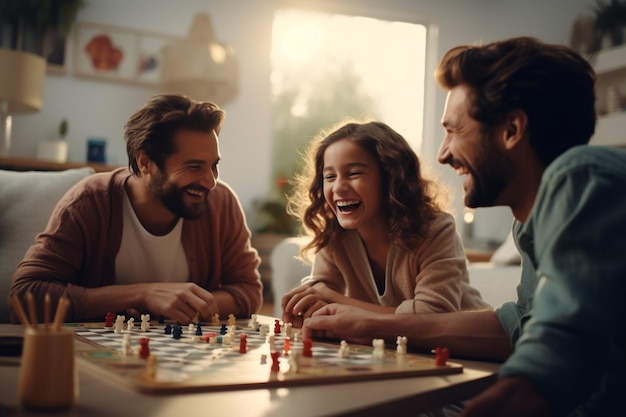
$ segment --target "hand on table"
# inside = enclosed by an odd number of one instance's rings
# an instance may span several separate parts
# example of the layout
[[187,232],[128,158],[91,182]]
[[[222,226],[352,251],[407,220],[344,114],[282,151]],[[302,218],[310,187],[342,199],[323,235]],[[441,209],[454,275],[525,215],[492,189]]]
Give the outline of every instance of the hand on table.
[[552,416],[551,407],[547,400],[541,395],[537,391],[534,385],[526,378],[520,376],[502,377],[495,385],[494,385],[470,401],[460,417],[547,417]]
[[283,322],[288,323],[292,323],[294,327],[298,327],[302,320],[312,316],[312,314],[327,304],[318,291],[313,286],[307,285],[302,285],[295,288],[283,296],[281,301],[282,315]]
[[142,284],[141,290],[144,297],[143,307],[154,314],[162,315],[170,319],[183,323],[190,323],[199,315],[199,319],[210,319],[215,313],[219,313],[219,307],[213,294],[194,283],[151,283],[147,284]]
[[361,308],[347,305],[333,303],[335,304],[329,304],[316,311],[311,317],[304,320],[303,331],[302,333],[304,338],[320,338],[343,339],[355,343],[370,345],[372,341],[372,329],[365,325],[381,315]]

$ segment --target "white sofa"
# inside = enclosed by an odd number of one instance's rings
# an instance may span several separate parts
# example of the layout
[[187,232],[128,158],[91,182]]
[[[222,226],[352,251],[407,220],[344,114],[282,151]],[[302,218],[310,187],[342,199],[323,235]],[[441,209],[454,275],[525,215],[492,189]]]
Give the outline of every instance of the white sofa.
[[[471,284],[478,289],[486,302],[495,307],[506,301],[513,301],[517,299],[516,288],[521,276],[521,267],[516,259],[509,246],[503,246],[512,244],[512,240],[507,239],[504,245],[495,252],[491,262],[475,262],[467,264]],[[271,254],[270,261],[272,273],[272,287],[274,299],[274,316],[281,317],[281,298],[288,291],[299,285],[301,279],[310,273],[311,265],[303,262],[297,258],[300,247],[306,242],[306,238],[300,237],[288,237],[275,246]]]
[[0,323],[9,322],[8,292],[13,273],[37,234],[43,231],[56,204],[69,188],[82,179],[94,173],[92,168],[87,167],[62,171],[19,172],[0,170]]

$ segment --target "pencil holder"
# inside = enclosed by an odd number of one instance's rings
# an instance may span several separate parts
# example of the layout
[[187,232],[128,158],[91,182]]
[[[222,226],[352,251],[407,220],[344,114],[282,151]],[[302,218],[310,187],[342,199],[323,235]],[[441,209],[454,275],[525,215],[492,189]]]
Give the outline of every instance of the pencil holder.
[[25,328],[18,392],[19,399],[23,407],[32,409],[49,410],[68,408],[74,403],[78,393],[78,388],[74,352],[74,331],[65,328],[55,329],[47,327]]

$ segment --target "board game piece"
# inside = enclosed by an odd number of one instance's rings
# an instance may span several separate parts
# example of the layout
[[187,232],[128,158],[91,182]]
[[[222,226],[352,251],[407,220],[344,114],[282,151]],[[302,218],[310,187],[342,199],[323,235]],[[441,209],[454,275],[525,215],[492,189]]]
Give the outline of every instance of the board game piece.
[[302,340],[303,347],[302,350],[302,356],[305,357],[311,357],[313,356],[312,345],[312,339],[308,338],[306,338]]
[[195,335],[200,336],[202,336],[203,335],[201,323],[197,323],[196,326],[195,331]]
[[397,346],[396,351],[399,354],[407,354],[407,344],[408,340],[406,336],[398,336],[396,342]]
[[189,334],[191,334],[195,333],[195,331],[196,327],[194,322],[190,322],[188,325],[188,330]]
[[225,324],[221,324],[220,333],[220,335],[225,335],[227,332],[227,325]]
[[349,347],[346,340],[341,340],[340,345],[339,351],[338,352],[338,356],[341,358],[347,358],[349,355]]
[[150,381],[155,381],[158,363],[158,359],[156,355],[150,355],[148,358],[146,363],[145,378]]
[[150,329],[150,315],[146,313],[147,314],[141,314],[141,331],[146,332]]
[[124,329],[124,323],[125,317],[122,315],[117,315],[116,318],[113,328],[115,333],[122,333],[122,332]]
[[[278,360],[278,371],[271,371],[270,348],[267,337],[256,330],[249,329],[247,318],[236,327],[237,341],[241,341],[241,334],[246,334],[246,354],[240,353],[241,343],[225,344],[216,341],[221,326],[204,325],[202,338],[214,333],[214,343],[192,342],[193,335],[187,333],[185,327],[180,326],[181,336],[177,339],[164,333],[165,324],[159,325],[153,322],[150,331],[148,360],[155,355],[159,359],[154,372],[148,371],[147,360],[140,357],[138,339],[147,336],[137,325],[133,331],[127,331],[117,334],[98,323],[83,323],[71,328],[84,345],[76,354],[82,366],[87,366],[112,382],[148,393],[162,394],[285,387],[346,382],[356,382],[366,379],[379,379],[457,373],[464,371],[462,365],[449,362],[444,366],[436,366],[434,355],[425,356],[415,354],[397,355],[394,349],[386,350],[383,359],[373,359],[372,354],[373,346],[349,345],[349,356],[344,358],[339,355],[340,343],[310,342],[311,357],[303,356],[304,343],[289,339],[290,353],[283,354],[286,341],[284,334],[274,336],[275,352],[279,353]],[[130,355],[124,356],[120,348],[125,334],[130,334],[132,349]],[[263,319],[259,322],[272,324],[274,319]],[[166,323],[173,329],[174,321]]]
[[247,334],[245,333],[241,333],[239,336],[240,342],[239,349],[239,353],[246,353],[247,351]]
[[122,339],[122,355],[125,356],[131,356],[132,354],[131,339],[131,334],[129,333],[124,333]]
[[173,339],[180,339],[182,336],[182,326],[177,324],[178,325],[174,325],[172,331],[172,335]]
[[272,360],[271,371],[274,372],[278,372],[280,369],[279,360],[280,356],[280,352],[276,351],[274,351],[269,353]]
[[109,328],[113,327],[113,323],[116,317],[115,313],[112,312],[108,312],[105,317],[105,322],[104,327]]
[[285,337],[283,341],[283,352],[285,355],[289,355],[291,348],[290,338],[289,337]]
[[265,323],[264,323],[260,325],[259,331],[262,336],[264,336],[268,334],[269,332],[269,324]]
[[130,317],[127,322],[127,329],[128,331],[132,331],[134,328],[134,320],[136,320],[132,317]]
[[172,328],[171,324],[167,323],[169,324],[166,324],[164,330],[164,334],[172,334]]
[[289,367],[289,371],[292,372],[298,372],[300,368],[302,353],[301,349],[294,349],[291,353],[288,360]]
[[231,314],[228,315],[228,322],[227,320],[228,325],[236,325],[236,319],[235,315],[231,313]]
[[138,353],[140,358],[145,359],[146,359],[150,356],[150,352],[149,343],[150,339],[146,337],[142,337],[138,339],[138,340],[140,348]]
[[280,320],[276,319],[275,318],[274,325],[274,334],[280,334],[281,332]]
[[286,337],[288,337],[291,339],[293,336],[293,327],[292,323],[284,323],[284,328]]
[[273,334],[271,334],[267,336],[267,340],[269,347],[270,352],[272,352],[276,351],[275,341],[275,337],[277,337]]
[[372,357],[376,359],[384,359],[385,349],[384,339],[378,339],[376,338],[372,340],[373,351],[372,352]]
[[212,325],[218,325],[220,324],[220,320],[219,315],[220,314],[216,313],[212,316],[212,322],[211,320]]
[[248,328],[253,330],[257,330],[259,328],[258,315],[256,314],[252,314],[248,324]]
[[435,364],[438,366],[444,366],[446,365],[449,358],[449,353],[447,348],[443,348],[437,347],[435,350]]

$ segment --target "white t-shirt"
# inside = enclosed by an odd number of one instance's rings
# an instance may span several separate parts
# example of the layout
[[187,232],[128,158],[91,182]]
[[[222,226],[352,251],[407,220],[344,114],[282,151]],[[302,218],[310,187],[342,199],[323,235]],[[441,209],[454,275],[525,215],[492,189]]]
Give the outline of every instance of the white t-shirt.
[[181,217],[171,232],[162,236],[156,236],[146,231],[137,217],[125,191],[123,199],[123,229],[120,249],[117,255],[115,263],[116,279],[117,284],[127,284],[151,282],[187,282],[189,277],[189,270],[181,239],[183,221]]

